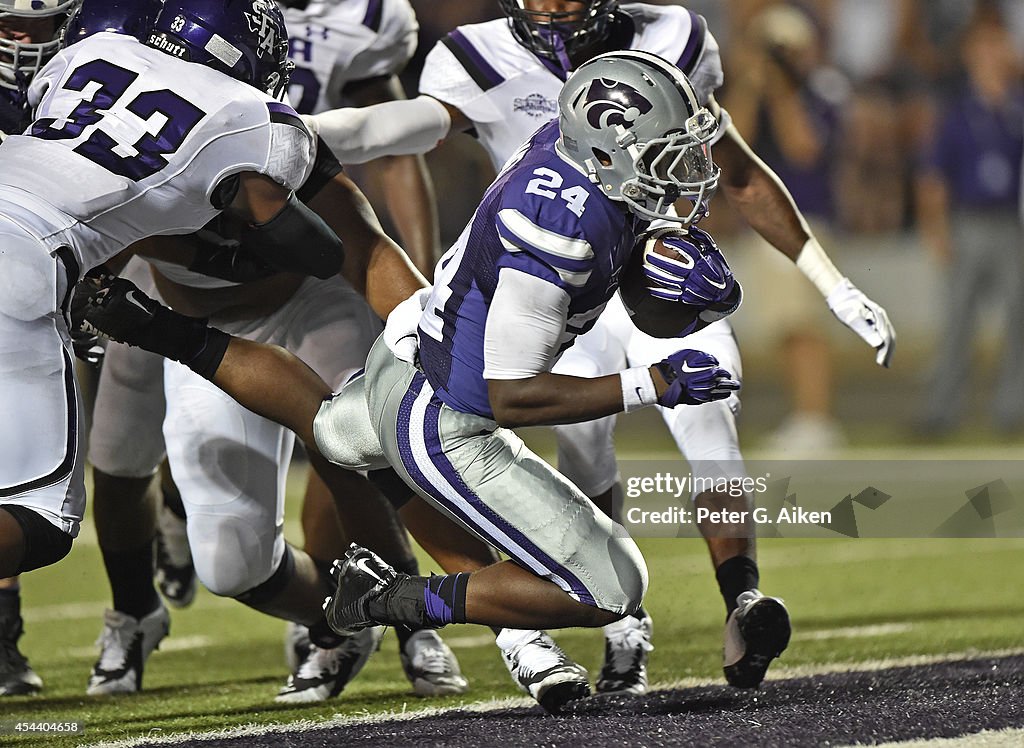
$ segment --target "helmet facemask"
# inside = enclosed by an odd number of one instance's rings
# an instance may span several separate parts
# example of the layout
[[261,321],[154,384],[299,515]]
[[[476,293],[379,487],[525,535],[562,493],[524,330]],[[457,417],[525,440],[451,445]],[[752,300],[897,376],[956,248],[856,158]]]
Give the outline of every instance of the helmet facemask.
[[44,7],[32,7],[36,4],[20,0],[0,0],[0,26],[40,25],[41,19],[52,18],[53,26],[49,33],[50,38],[42,41],[24,42],[0,37],[0,88],[18,91],[24,90],[35,75],[60,49],[61,32],[71,12],[82,0],[50,0],[44,3]]
[[[657,219],[673,218],[672,212],[677,202],[682,198],[689,200],[693,207],[688,215],[677,217],[686,226],[699,220],[707,213],[707,205],[718,185],[720,170],[713,162],[709,143],[718,129],[717,120],[705,109],[701,109],[686,122],[683,129],[640,143],[634,142],[625,146],[625,150],[632,158],[632,169],[634,176],[623,181],[620,190],[622,200],[636,213],[646,218]],[[628,140],[632,133],[622,130]]]
[[[653,54],[633,49],[602,54],[582,65],[569,79],[559,94],[559,152],[584,170],[608,199],[625,203],[630,211],[646,220],[662,219],[689,224],[701,219],[717,185],[720,171],[712,162],[710,144],[720,129],[718,121],[700,102],[692,84],[675,65]],[[693,206],[682,217],[674,214],[674,203],[687,198]]]
[[617,0],[580,0],[574,3],[579,8],[558,12],[535,11],[526,9],[524,0],[498,0],[508,18],[514,35],[519,43],[536,54],[560,64],[567,71],[571,69],[570,60],[579,50],[589,48],[607,37],[618,5]]

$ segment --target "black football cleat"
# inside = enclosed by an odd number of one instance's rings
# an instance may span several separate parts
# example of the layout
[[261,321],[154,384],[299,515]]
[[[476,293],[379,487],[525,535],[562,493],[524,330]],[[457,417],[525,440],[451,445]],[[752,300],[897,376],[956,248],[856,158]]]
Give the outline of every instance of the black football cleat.
[[330,572],[337,584],[336,594],[325,601],[324,607],[327,623],[335,633],[345,636],[372,625],[405,625],[413,629],[438,628],[437,624],[428,619],[424,595],[425,579],[398,572],[373,552],[353,543],[342,559],[336,560]]
[[737,598],[738,606],[728,617],[724,633],[723,668],[726,680],[732,687],[748,689],[758,687],[763,680],[771,661],[780,655],[788,645],[791,633],[790,618],[781,599],[765,596],[756,589],[743,592]]

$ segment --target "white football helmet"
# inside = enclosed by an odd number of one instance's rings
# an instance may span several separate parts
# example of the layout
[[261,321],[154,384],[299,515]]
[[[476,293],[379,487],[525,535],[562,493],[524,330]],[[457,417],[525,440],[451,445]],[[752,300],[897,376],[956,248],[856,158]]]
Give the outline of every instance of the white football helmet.
[[[0,0],[0,87],[16,90],[25,88],[37,72],[59,49],[61,32],[71,12],[80,4],[81,0]],[[43,20],[52,18],[52,28]],[[39,36],[46,38],[33,38]]]
[[[592,181],[602,185],[607,198],[625,202],[631,211],[647,219],[667,219],[689,225],[702,217],[718,183],[720,171],[713,163],[709,144],[719,129],[718,120],[700,104],[691,83],[678,68],[655,54],[633,50],[605,53],[583,64],[567,81],[559,96],[560,151],[588,172]],[[672,208],[681,197],[690,200],[693,209],[685,216],[674,216]]]

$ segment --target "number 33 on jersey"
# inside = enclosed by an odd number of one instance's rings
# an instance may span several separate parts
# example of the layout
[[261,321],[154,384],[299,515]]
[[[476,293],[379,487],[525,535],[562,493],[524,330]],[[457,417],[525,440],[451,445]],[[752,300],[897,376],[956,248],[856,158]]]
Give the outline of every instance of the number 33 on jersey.
[[83,268],[94,267],[133,242],[154,234],[192,233],[220,213],[210,200],[225,177],[246,171],[262,174],[293,190],[309,175],[314,143],[294,111],[261,91],[207,67],[185,62],[120,34],[100,33],[63,50],[35,78],[28,93],[37,118],[25,135],[9,137],[1,147],[4,167],[0,172],[0,191],[17,188],[29,224],[41,231],[68,230],[70,243]]

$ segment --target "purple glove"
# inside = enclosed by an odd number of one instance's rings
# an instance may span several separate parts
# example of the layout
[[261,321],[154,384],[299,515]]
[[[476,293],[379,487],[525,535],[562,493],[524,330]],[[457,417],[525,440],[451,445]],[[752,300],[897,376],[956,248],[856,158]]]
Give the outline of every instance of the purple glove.
[[649,281],[648,291],[654,298],[704,307],[723,302],[730,298],[735,286],[734,274],[710,234],[692,225],[685,234],[673,231],[658,237],[665,245],[675,250],[679,257],[664,256],[654,251],[654,242],[647,242],[644,253],[644,272]]
[[724,399],[740,389],[740,383],[732,378],[732,374],[718,365],[718,360],[706,352],[684,348],[655,365],[661,375],[669,385],[668,390],[657,399],[659,404],[666,407],[674,407],[681,404],[688,405],[697,405]]

